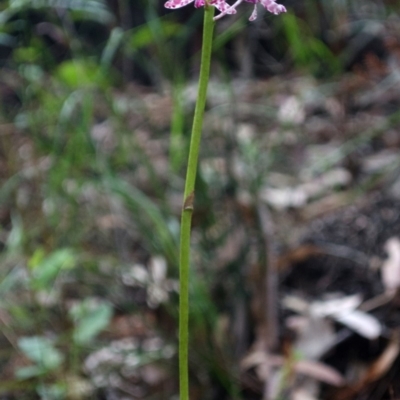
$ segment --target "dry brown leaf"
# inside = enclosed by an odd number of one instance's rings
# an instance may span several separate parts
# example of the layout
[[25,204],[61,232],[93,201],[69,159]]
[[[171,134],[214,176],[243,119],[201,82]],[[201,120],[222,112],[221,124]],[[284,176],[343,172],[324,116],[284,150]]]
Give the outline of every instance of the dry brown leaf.
[[362,159],[361,167],[364,173],[377,173],[383,169],[391,167],[395,163],[397,162],[398,158],[398,150],[385,149],[377,153],[370,155]]
[[400,351],[399,334],[395,333],[392,338],[385,350],[371,366],[368,370],[364,379],[363,383],[366,384],[375,381],[384,375],[391,367],[398,356]]
[[380,322],[373,316],[362,311],[358,310],[353,310],[348,312],[333,316],[333,318],[342,324],[345,325],[362,336],[366,338],[371,340],[376,339],[380,336],[382,329]]
[[344,378],[338,371],[331,367],[327,365],[320,362],[309,360],[299,360],[294,365],[294,370],[298,373],[302,374],[333,386],[343,386],[345,382]]
[[305,206],[305,204],[312,200],[322,196],[338,186],[347,186],[351,180],[351,176],[350,172],[343,168],[336,168],[320,176],[303,183],[296,186],[272,188],[273,187],[268,187],[261,190],[260,195],[261,199],[274,208],[280,210],[288,208],[299,208]]
[[305,313],[308,308],[309,315],[316,319],[330,318],[335,320],[348,327],[362,336],[372,340],[380,336],[382,329],[380,322],[373,316],[363,311],[355,309],[361,305],[362,298],[358,295],[353,295],[345,297],[313,302],[306,306],[302,300],[293,296],[286,296],[283,303],[286,307],[291,309],[296,312]]
[[310,307],[310,312],[312,316],[319,317],[326,317],[334,315],[338,315],[349,312],[357,308],[361,304],[362,300],[361,296],[358,294],[348,296],[313,302]]
[[103,230],[113,229],[117,229],[118,228],[122,229],[126,228],[126,222],[122,216],[114,214],[106,214],[108,215],[104,215],[97,218],[96,222],[99,228]]
[[365,389],[366,385],[367,385],[377,380],[387,373],[397,358],[399,354],[400,349],[399,338],[399,332],[395,332],[386,348],[383,352],[377,359],[364,373],[357,383],[347,388],[341,393],[339,398],[345,400],[349,399],[353,399],[357,393]]
[[[266,371],[270,371],[270,367],[285,367],[289,364],[291,368],[295,373],[304,375],[322,382],[335,386],[342,386],[345,382],[344,378],[338,371],[331,367],[318,361],[308,360],[300,360],[298,361],[288,360],[282,356],[272,355],[268,356],[265,352],[257,351],[250,354],[242,360],[241,365],[243,369],[249,369],[253,367],[258,367],[258,372],[261,372],[259,376],[260,379],[267,379]],[[259,368],[263,366],[266,368]]]
[[396,237],[392,237],[385,243],[384,248],[388,254],[388,258],[384,262],[381,268],[382,281],[385,287],[386,291],[393,292],[400,287],[400,240]]
[[315,302],[311,305],[310,310],[311,314],[314,315],[324,317],[330,317],[358,333],[358,334],[371,340],[378,338],[381,333],[382,327],[378,320],[373,316],[362,311],[356,309],[362,302],[361,296],[357,295],[353,295],[342,298]]
[[167,371],[160,366],[155,364],[146,364],[148,365],[144,365],[141,369],[141,376],[144,381],[145,382],[149,385],[153,386],[158,385],[162,382],[167,378]]
[[266,362],[268,358],[266,351],[256,350],[251,352],[242,359],[240,365],[243,370],[246,370]]
[[306,388],[300,387],[294,389],[291,395],[291,400],[317,400],[318,398],[312,395]]
[[304,103],[299,99],[295,96],[289,96],[281,105],[278,112],[278,117],[279,121],[285,124],[298,125],[303,123],[305,119]]
[[299,351],[304,358],[310,360],[314,360],[318,359],[330,349],[334,344],[336,340],[336,335],[334,329],[333,324],[329,319],[321,318],[303,317],[306,319],[306,323],[299,329],[299,333],[294,345],[296,350]]

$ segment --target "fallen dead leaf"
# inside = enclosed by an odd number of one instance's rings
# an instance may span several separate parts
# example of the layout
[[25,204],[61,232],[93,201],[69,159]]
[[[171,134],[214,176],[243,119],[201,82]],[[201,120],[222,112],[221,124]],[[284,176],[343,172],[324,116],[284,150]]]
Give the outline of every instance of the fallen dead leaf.
[[291,400],[317,400],[317,397],[316,397],[309,392],[308,388],[299,387],[294,389],[291,396]]
[[368,339],[372,340],[376,339],[380,336],[382,329],[380,322],[373,316],[362,311],[358,310],[352,310],[352,311],[344,313],[334,316],[334,319],[356,332],[360,335]]
[[345,382],[344,378],[338,371],[331,367],[323,363],[317,361],[309,360],[301,360],[294,363],[294,369],[296,372],[307,376],[336,387],[343,386]]
[[295,96],[290,96],[282,103],[278,112],[278,118],[280,122],[293,125],[298,125],[304,122],[305,118],[305,112],[303,103]]
[[396,237],[392,237],[385,243],[384,248],[388,254],[388,258],[384,261],[382,265],[381,270],[382,281],[384,285],[387,292],[393,292],[400,287],[400,239]]
[[315,302],[311,305],[310,310],[312,314],[329,317],[348,327],[362,336],[371,340],[378,338],[381,333],[382,327],[378,320],[373,316],[357,309],[356,308],[361,305],[361,296],[357,295],[353,295],[342,298]]
[[304,320],[303,326],[299,328],[297,338],[294,344],[294,348],[307,360],[314,360],[318,359],[330,349],[334,344],[336,340],[336,336],[332,322],[325,318],[316,318],[304,316],[305,322]]
[[358,392],[365,390],[366,386],[376,381],[385,375],[393,365],[396,359],[398,358],[400,350],[399,337],[399,331],[393,333],[392,337],[386,348],[380,356],[366,370],[358,380],[357,383],[349,387],[344,388],[340,393],[339,391],[337,398],[344,400],[349,400],[355,398]]
[[338,314],[339,315],[353,310],[361,304],[362,300],[361,296],[358,294],[354,295],[348,296],[343,297],[330,299],[321,301],[316,301],[311,304],[310,309],[311,314],[317,317],[326,317]]
[[320,176],[303,183],[296,186],[274,188],[270,187],[264,188],[260,193],[260,198],[272,207],[278,210],[281,210],[289,208],[300,208],[304,206],[312,200],[320,197],[338,187],[347,187],[352,180],[350,172],[343,168],[336,168]]
[[398,160],[398,150],[386,149],[376,153],[364,158],[362,161],[361,167],[364,172],[369,174],[378,172],[386,168],[393,166]]
[[[335,369],[321,362],[310,360],[289,360],[282,356],[274,355],[267,355],[265,352],[257,351],[248,355],[242,360],[241,367],[246,370],[254,367],[258,367],[258,372],[262,372],[259,376],[260,379],[264,380],[269,376],[264,373],[270,370],[271,367],[277,368],[278,367],[287,367],[287,364],[290,364],[290,368],[297,374],[301,374],[333,386],[340,386],[344,385],[345,381],[344,377]],[[265,366],[267,368],[260,369],[261,366]]]
[[371,340],[378,338],[380,336],[382,329],[380,322],[373,316],[355,308],[360,306],[362,301],[361,296],[356,294],[349,296],[313,302],[307,306],[304,301],[294,296],[286,296],[283,302],[284,306],[294,311],[302,313],[309,313],[312,317],[317,319],[330,318],[348,327],[362,336]]
[[394,333],[388,345],[381,355],[378,358],[371,366],[368,370],[362,384],[364,384],[375,381],[384,375],[391,367],[398,356],[400,351],[399,334],[398,333]]

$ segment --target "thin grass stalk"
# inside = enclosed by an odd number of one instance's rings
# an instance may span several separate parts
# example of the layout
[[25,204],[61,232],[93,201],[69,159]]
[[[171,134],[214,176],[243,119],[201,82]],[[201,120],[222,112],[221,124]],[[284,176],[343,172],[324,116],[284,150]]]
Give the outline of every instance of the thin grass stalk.
[[184,197],[181,221],[180,246],[180,291],[179,314],[179,370],[180,392],[180,400],[189,400],[189,379],[188,358],[189,336],[189,274],[190,254],[191,232],[191,224],[194,205],[194,192],[203,121],[209,77],[212,49],[214,23],[213,19],[214,13],[214,7],[206,5],[204,17],[202,49],[198,93],[192,129],[185,185]]

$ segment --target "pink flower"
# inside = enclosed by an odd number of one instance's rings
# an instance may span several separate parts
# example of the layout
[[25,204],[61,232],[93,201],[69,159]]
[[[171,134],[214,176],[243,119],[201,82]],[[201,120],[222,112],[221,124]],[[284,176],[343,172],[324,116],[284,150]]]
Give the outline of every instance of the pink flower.
[[253,3],[254,5],[254,9],[249,19],[251,21],[255,20],[257,17],[257,4],[260,3],[265,9],[273,14],[278,15],[282,13],[287,11],[285,7],[282,5],[276,3],[275,0],[245,0],[246,2]]
[[[183,7],[193,2],[194,1],[194,6],[197,8],[205,5],[206,1],[207,0],[170,0],[165,3],[165,7],[170,9],[174,9]],[[235,14],[236,10],[229,5],[226,1],[222,0],[209,0],[209,4],[217,8],[223,15],[230,14]]]
[[[221,13],[214,18],[214,20],[219,19],[228,14],[236,14],[236,9],[243,1],[254,4],[254,9],[249,19],[251,22],[257,18],[257,6],[259,3],[268,11],[276,15],[286,11],[286,9],[283,5],[277,4],[275,0],[237,0],[232,6],[228,4],[225,0],[208,0],[208,4],[209,4],[217,8]],[[194,1],[194,6],[197,8],[205,5],[207,0],[170,0],[165,3],[165,7],[171,9],[179,8],[188,5]]]
[[254,4],[254,9],[249,19],[251,21],[255,20],[257,17],[257,4],[259,3],[268,11],[276,15],[287,11],[285,7],[283,5],[277,4],[275,0],[238,0],[226,11],[222,12],[214,18],[216,20],[221,18],[225,15],[231,10],[229,9],[235,9],[244,1]]

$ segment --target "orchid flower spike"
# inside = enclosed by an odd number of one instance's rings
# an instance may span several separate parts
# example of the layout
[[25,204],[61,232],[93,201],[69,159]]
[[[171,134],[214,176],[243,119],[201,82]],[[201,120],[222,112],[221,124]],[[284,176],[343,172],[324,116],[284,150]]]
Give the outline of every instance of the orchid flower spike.
[[227,10],[222,12],[214,18],[214,20],[221,19],[226,14],[230,13],[231,9],[235,9],[244,1],[254,4],[254,8],[252,13],[249,19],[250,21],[254,21],[257,17],[257,8],[258,2],[268,11],[276,15],[287,11],[285,7],[281,4],[277,4],[275,0],[238,0]]
[[[197,8],[205,6],[207,0],[169,0],[165,3],[165,7],[169,9],[174,9],[183,7],[193,2],[194,1],[194,6]],[[236,10],[229,5],[225,0],[208,0],[208,4],[212,5],[219,10],[222,15],[230,14],[235,14]]]
[[259,3],[268,11],[276,15],[287,11],[283,5],[276,3],[276,0],[238,0],[232,5],[230,5],[224,0],[170,0],[165,3],[165,7],[170,9],[174,9],[183,7],[193,2],[194,1],[194,6],[197,8],[205,5],[207,1],[211,5],[217,8],[221,12],[213,20],[217,20],[228,14],[236,14],[236,9],[243,1],[254,4],[254,8],[249,20],[252,21],[257,18],[257,7]]

